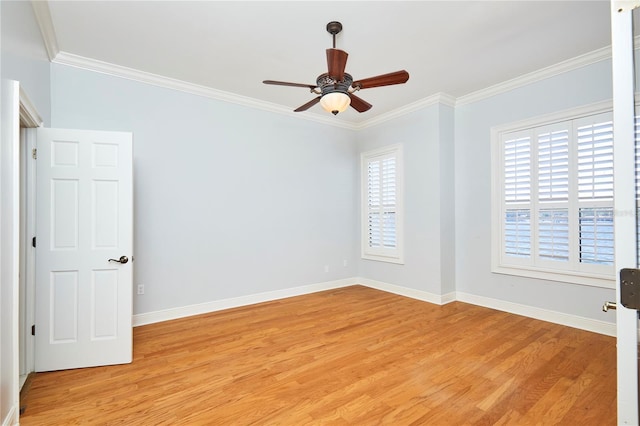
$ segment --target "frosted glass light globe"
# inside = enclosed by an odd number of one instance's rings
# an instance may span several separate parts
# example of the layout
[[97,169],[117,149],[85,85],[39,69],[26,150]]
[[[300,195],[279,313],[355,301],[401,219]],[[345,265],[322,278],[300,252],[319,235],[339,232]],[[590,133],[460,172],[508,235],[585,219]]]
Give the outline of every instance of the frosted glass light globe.
[[349,96],[342,92],[331,92],[323,95],[320,101],[321,106],[328,112],[330,112],[335,115],[346,110],[350,104],[351,100]]

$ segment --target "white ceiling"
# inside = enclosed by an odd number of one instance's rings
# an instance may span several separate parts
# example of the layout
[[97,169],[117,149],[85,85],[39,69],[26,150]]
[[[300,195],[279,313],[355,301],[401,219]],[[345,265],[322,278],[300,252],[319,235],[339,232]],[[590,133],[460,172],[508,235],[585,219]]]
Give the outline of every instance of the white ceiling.
[[[325,28],[328,21],[339,20],[345,28],[337,37],[337,47],[350,53],[346,70],[356,80],[402,69],[411,73],[407,84],[362,90],[357,95],[374,105],[370,111],[360,114],[351,108],[334,118],[352,123],[359,123],[441,92],[459,97],[610,45],[609,0],[597,1],[366,1],[337,2],[321,1],[195,1],[49,1],[49,7],[58,47],[60,51],[164,76],[294,109],[315,97],[307,89],[264,85],[261,81],[267,79],[313,84],[319,74],[326,72],[325,49],[331,47],[332,38]],[[328,115],[317,104],[304,114]]]

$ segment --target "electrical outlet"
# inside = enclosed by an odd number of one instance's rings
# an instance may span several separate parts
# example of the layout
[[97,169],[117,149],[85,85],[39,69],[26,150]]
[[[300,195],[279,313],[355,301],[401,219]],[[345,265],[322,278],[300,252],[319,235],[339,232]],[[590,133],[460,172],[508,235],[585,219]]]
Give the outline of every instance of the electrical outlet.
[[345,258],[343,261],[343,266],[346,267],[348,266],[348,262]]
[[325,265],[324,268],[325,273],[328,273],[329,271],[329,265]]
[[137,287],[137,294],[139,295],[143,295],[145,292],[144,286],[143,284],[139,284]]

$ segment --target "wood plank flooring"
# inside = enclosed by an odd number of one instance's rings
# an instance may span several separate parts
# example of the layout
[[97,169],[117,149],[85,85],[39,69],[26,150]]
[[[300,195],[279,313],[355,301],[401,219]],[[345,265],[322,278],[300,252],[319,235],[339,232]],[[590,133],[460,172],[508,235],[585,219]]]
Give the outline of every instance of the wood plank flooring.
[[36,374],[25,402],[26,408],[21,425],[107,424],[112,425],[439,425],[526,425],[530,424],[609,425],[616,424],[616,375],[614,338],[458,302],[439,306],[359,286],[349,287],[135,328],[133,364]]

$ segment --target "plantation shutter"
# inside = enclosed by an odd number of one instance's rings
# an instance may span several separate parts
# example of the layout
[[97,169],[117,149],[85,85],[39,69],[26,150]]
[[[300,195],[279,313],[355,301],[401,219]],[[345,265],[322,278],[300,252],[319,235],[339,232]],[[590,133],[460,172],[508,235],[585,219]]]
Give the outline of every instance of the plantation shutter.
[[375,161],[369,161],[367,168],[367,185],[368,189],[367,193],[368,217],[368,243],[369,247],[380,247],[382,240],[382,234],[381,225],[382,221],[380,216],[381,198],[381,163],[380,159]]
[[[606,275],[610,273],[614,259],[613,224],[613,130],[611,113],[586,116],[500,134],[501,148],[502,231],[501,240],[501,265],[539,270]],[[640,171],[636,171],[636,190],[640,193]],[[637,148],[636,162],[640,164],[640,148]],[[640,126],[636,135],[640,140]]]
[[580,200],[613,199],[613,121],[606,121],[577,127],[578,151],[578,192]]
[[569,197],[569,130],[565,130],[555,131],[542,133],[538,135],[538,186],[539,200],[542,202],[567,201]]
[[504,146],[504,171],[505,193],[505,201],[508,203],[526,202],[530,201],[531,189],[531,140],[528,136],[505,141]]
[[504,220],[504,254],[513,257],[529,257],[531,253],[531,164],[531,136],[513,135],[515,136],[504,141],[504,197],[506,206]]
[[537,182],[539,207],[537,216],[538,232],[538,255],[541,260],[568,262],[570,254],[569,245],[569,231],[570,227],[569,214],[569,166],[570,127],[564,122],[548,128],[540,129],[537,133]]
[[614,259],[613,199],[613,124],[609,113],[598,116],[590,117],[590,121],[579,120],[576,127],[578,153],[577,158],[579,217],[579,258],[581,263],[613,265]]
[[569,261],[569,216],[567,207],[560,209],[542,209],[539,211],[538,224],[538,231],[539,235],[538,250],[541,259],[560,261]]
[[402,207],[403,203],[402,184],[402,145],[397,144],[361,154],[362,180],[362,258],[402,264],[403,260],[402,239]]
[[367,194],[368,218],[368,239],[370,248],[388,248],[393,249],[397,247],[396,226],[396,157],[394,155],[369,161],[367,165],[367,182],[368,190]]

